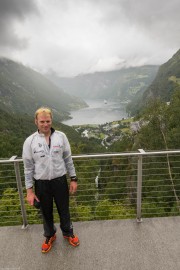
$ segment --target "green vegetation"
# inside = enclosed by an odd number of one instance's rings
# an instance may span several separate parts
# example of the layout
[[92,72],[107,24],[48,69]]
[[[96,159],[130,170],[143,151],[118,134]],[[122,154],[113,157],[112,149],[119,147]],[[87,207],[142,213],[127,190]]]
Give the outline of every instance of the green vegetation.
[[174,91],[178,84],[179,85],[180,85],[179,80],[180,82],[180,50],[178,50],[175,55],[164,64],[160,66],[160,67],[157,74],[155,79],[154,80],[150,85],[144,92],[144,93],[140,91],[135,96],[130,104],[128,104],[127,109],[128,113],[133,116],[137,115],[137,114],[143,110],[141,109],[147,107],[149,100],[160,98],[162,101],[169,102]]

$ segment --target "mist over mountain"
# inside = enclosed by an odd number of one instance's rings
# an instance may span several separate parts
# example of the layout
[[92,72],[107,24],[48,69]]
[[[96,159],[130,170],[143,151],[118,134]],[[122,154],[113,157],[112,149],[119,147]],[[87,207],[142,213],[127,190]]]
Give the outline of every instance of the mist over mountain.
[[41,106],[48,106],[52,108],[54,112],[55,117],[58,116],[58,119],[63,119],[68,118],[70,109],[77,109],[86,106],[85,102],[81,99],[70,95],[64,92],[62,88],[58,87],[41,74],[21,64],[5,58],[0,58],[0,107],[5,111],[10,112],[14,114],[24,114],[33,115],[36,109]]
[[145,91],[154,79],[156,75],[158,70],[158,66],[154,65],[149,65],[147,66],[135,67],[127,68],[123,68],[119,70],[103,72],[97,72],[89,74],[84,74],[71,78],[63,78],[54,73],[45,74],[47,75],[45,76],[58,86],[61,86],[65,92],[70,93],[82,98],[87,99],[104,99],[117,100],[122,101],[131,100],[137,92],[141,91]]

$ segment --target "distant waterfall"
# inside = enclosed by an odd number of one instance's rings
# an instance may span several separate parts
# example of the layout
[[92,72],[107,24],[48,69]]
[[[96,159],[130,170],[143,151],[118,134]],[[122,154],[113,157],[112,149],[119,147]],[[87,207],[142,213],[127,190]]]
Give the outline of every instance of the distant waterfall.
[[101,169],[102,168],[100,168],[97,175],[95,179],[95,185],[97,190],[95,196],[95,200],[98,200],[99,196],[98,187],[99,189],[99,180]]

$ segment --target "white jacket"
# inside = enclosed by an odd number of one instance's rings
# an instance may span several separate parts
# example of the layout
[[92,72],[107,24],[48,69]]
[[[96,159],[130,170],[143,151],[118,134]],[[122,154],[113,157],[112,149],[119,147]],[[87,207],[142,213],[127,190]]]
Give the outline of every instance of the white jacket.
[[75,170],[73,162],[71,155],[71,151],[69,142],[65,134],[62,132],[52,129],[52,133],[50,138],[51,140],[50,148],[48,145],[45,138],[44,134],[40,134],[38,131],[33,134],[26,139],[23,146],[23,154],[22,154],[24,165],[25,181],[26,189],[33,187],[33,179],[38,180],[50,180],[62,176],[68,172],[69,177],[76,176]]

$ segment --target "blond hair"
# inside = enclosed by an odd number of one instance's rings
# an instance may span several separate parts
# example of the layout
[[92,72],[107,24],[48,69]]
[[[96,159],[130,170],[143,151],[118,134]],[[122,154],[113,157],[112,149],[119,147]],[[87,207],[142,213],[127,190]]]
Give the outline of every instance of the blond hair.
[[49,114],[51,118],[53,118],[52,111],[50,108],[46,107],[40,107],[40,108],[36,110],[35,114],[35,118],[36,120],[39,113],[44,113],[42,112]]

